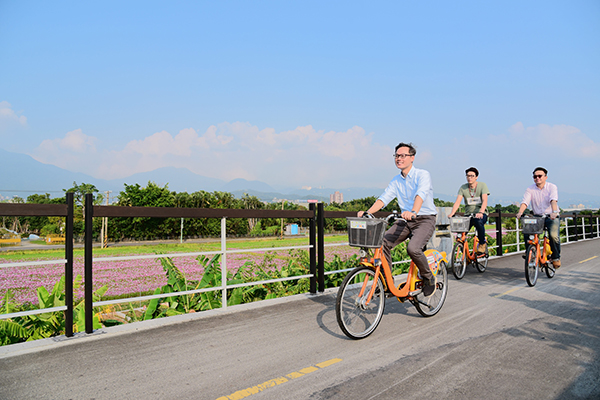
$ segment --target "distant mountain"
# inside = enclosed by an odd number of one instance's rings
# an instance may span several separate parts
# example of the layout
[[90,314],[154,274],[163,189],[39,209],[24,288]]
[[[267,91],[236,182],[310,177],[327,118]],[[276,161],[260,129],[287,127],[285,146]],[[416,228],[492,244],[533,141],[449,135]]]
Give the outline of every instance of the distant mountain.
[[24,198],[35,193],[40,194],[49,193],[53,197],[58,197],[63,193],[62,189],[67,189],[72,187],[74,181],[89,183],[93,178],[85,174],[68,171],[52,165],[40,163],[28,155],[10,152],[0,149],[0,162],[2,166],[2,171],[0,175],[0,194],[6,198],[17,196]]
[[[218,179],[205,177],[194,173],[186,168],[164,167],[152,171],[134,174],[126,178],[104,181],[106,185],[119,188],[117,193],[123,190],[125,184],[131,185],[136,183],[145,186],[151,181],[161,187],[168,185],[169,190],[179,192],[184,192],[191,193],[203,190],[209,192],[217,191],[222,189],[226,182]],[[99,189],[101,187],[96,185]]]
[[263,182],[254,180],[255,181],[250,181],[241,178],[237,178],[227,183],[220,188],[221,191],[229,192],[242,191],[269,192],[277,192],[271,186]]

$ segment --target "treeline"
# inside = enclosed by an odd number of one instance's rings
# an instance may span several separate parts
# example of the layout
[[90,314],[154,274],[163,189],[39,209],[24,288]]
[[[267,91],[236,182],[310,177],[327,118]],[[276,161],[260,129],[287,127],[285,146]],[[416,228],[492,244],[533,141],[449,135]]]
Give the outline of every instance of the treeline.
[[[282,210],[294,210],[303,209],[300,205],[288,202],[266,203],[254,196],[246,195],[238,199],[231,193],[217,191],[213,192],[199,191],[191,193],[170,191],[167,184],[163,188],[153,182],[149,182],[144,188],[138,184],[124,186],[124,190],[119,193],[112,205],[123,206],[158,207],[245,209]],[[178,218],[139,218],[108,218],[108,237],[109,241],[162,239],[177,238],[216,237],[220,235],[220,220],[215,218],[184,219],[182,228],[182,221]],[[64,234],[64,217],[21,217],[13,218],[3,217],[2,225],[25,236],[32,233],[42,236]],[[227,219],[227,235],[232,236],[274,236],[280,234],[282,221],[278,218],[244,219]],[[75,207],[74,236],[82,237],[84,232],[83,207],[85,194],[92,193],[94,205],[105,204],[105,198],[94,185],[74,182],[72,187],[62,191],[74,193]],[[324,206],[326,211],[358,211],[367,209],[376,201],[375,196],[352,200],[341,204],[333,203]],[[13,202],[41,204],[64,204],[66,197],[52,198],[47,194],[32,194],[25,200],[14,197]],[[346,220],[342,219],[327,219],[324,226],[328,232],[346,230]],[[309,223],[307,219],[285,218],[283,224],[296,224],[301,227],[307,227]],[[96,237],[100,236],[102,222],[100,218],[95,218],[93,231]],[[382,210],[391,212],[400,209],[395,200]],[[435,206],[451,207],[453,203],[435,199]],[[503,212],[517,212],[512,205],[503,208]]]

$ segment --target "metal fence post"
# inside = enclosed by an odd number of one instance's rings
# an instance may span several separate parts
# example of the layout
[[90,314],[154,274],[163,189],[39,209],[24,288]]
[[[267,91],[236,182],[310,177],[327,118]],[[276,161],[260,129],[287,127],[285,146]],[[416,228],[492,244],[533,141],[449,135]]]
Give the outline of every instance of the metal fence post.
[[324,277],[324,259],[325,255],[324,248],[324,206],[322,202],[317,205],[318,212],[317,216],[318,234],[318,275],[318,292],[324,292],[325,288]]
[[66,192],[67,216],[66,215],[65,249],[65,257],[66,261],[65,266],[65,304],[67,308],[65,312],[65,333],[66,337],[73,337],[73,236],[74,214],[74,209],[73,204],[74,196],[73,192]]
[[222,296],[222,307],[223,309],[227,308],[227,287],[226,289],[227,281],[227,273],[226,250],[226,217],[221,218],[221,249],[222,253],[221,272]]
[[516,251],[519,252],[520,250],[520,244],[519,225],[519,219],[515,217],[516,222],[515,226],[516,242]]
[[501,211],[501,207],[499,204],[496,209],[498,214],[498,216],[496,220],[496,228],[497,232],[496,235],[497,251],[497,255],[502,257],[503,253],[502,232],[502,226],[501,217],[502,219]]
[[313,217],[310,218],[309,223],[309,241],[310,247],[309,251],[310,265],[310,274],[312,275],[310,279],[310,293],[315,294],[317,291],[317,280],[316,245],[316,207],[315,203],[309,203],[309,210],[313,212]]
[[85,292],[84,296],[85,302],[85,331],[89,334],[93,333],[93,251],[93,245],[92,236],[93,232],[92,228],[93,216],[93,197],[91,193],[87,193],[85,196],[84,222],[85,236],[84,259],[84,268]]

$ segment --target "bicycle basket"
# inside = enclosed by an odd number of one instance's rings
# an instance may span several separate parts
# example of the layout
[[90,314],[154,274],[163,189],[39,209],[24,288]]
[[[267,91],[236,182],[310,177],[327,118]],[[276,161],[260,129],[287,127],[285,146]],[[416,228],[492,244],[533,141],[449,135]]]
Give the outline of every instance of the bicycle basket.
[[470,221],[470,217],[454,217],[450,218],[450,228],[451,232],[467,232],[469,231]]
[[522,232],[525,234],[540,234],[543,232],[545,220],[545,217],[537,217],[533,216],[531,217],[527,217],[522,219]]
[[355,247],[360,247],[377,248],[382,246],[385,229],[387,224],[385,220],[381,219],[369,218],[347,217],[347,222],[349,245]]

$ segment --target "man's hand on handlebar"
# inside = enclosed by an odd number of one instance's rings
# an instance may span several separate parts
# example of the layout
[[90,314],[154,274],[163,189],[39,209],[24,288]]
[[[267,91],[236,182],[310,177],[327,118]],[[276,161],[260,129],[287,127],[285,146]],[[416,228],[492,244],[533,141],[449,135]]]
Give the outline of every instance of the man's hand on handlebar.
[[401,215],[402,218],[408,221],[412,220],[412,219],[417,216],[411,211],[403,211]]

